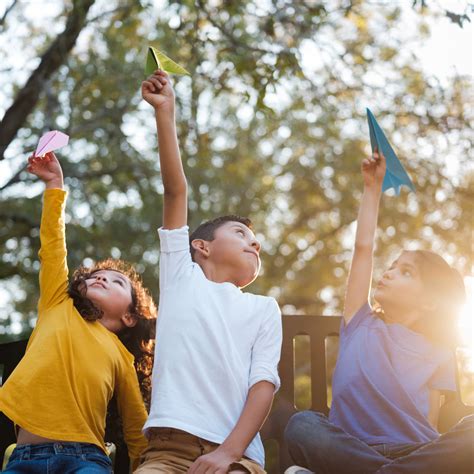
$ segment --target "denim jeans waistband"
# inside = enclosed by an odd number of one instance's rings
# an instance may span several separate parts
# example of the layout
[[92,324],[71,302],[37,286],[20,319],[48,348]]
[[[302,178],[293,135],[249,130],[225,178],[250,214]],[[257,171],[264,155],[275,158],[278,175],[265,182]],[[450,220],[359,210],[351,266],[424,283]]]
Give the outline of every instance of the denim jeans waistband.
[[95,453],[105,455],[102,449],[95,445],[89,443],[67,442],[53,442],[55,443],[33,444],[17,445],[15,449],[17,454],[22,456],[23,459],[27,459],[30,455],[47,454],[56,454],[75,455],[79,456],[85,454]]

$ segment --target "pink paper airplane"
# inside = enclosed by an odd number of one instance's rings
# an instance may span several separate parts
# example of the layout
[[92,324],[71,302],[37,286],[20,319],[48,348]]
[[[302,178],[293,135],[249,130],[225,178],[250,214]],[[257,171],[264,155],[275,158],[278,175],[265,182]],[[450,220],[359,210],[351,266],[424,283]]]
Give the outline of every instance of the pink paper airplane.
[[59,131],[50,131],[43,135],[40,139],[38,145],[34,154],[34,156],[38,157],[42,157],[47,153],[55,150],[64,146],[68,144],[69,136]]

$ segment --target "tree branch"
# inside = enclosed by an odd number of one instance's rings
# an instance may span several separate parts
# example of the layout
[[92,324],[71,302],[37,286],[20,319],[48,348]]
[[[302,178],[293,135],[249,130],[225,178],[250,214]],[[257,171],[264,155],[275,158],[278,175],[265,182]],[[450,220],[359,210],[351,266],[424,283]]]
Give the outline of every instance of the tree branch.
[[20,178],[19,180],[21,174],[26,168],[25,164],[24,166],[23,164],[18,170],[4,185],[0,187],[0,191],[1,191],[10,186],[16,183],[20,182]]
[[73,9],[68,17],[65,29],[54,41],[43,55],[39,65],[35,71],[33,71],[24,87],[18,93],[13,103],[6,112],[0,124],[0,160],[4,159],[4,153],[7,148],[15,137],[18,131],[23,125],[27,117],[37,104],[40,95],[44,88],[45,84],[49,77],[56,72],[65,61],[69,53],[74,46],[79,35],[86,22],[86,17],[89,10],[95,0],[74,0],[73,5]]
[[11,4],[6,9],[3,15],[0,19],[0,27],[3,27],[6,21],[6,19],[11,10],[14,8],[18,1],[19,0],[13,0]]

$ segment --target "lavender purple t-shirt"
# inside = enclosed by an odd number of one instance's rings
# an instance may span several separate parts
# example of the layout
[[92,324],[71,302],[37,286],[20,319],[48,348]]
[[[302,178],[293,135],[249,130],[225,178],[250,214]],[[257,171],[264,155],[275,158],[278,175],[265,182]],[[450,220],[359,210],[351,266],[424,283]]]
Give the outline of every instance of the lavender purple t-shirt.
[[400,324],[388,324],[373,315],[369,304],[365,304],[354,316],[346,326],[344,318],[341,323],[339,356],[333,378],[332,390],[333,398],[329,419],[334,424],[348,433],[369,444],[396,444],[428,442],[437,438],[440,434],[428,423],[429,399],[430,389],[456,391],[455,364],[453,353],[433,346],[425,337]]

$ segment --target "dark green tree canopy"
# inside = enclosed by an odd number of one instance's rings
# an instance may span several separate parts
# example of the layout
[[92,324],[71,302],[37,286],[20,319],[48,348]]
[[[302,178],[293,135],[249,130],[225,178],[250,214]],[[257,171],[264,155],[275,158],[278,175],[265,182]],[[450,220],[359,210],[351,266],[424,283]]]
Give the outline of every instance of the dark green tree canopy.
[[[37,284],[41,185],[23,170],[27,155],[45,129],[60,129],[71,135],[70,146],[58,152],[69,191],[67,230],[70,269],[87,260],[118,256],[135,263],[157,299],[158,249],[156,230],[161,221],[161,187],[153,112],[141,100],[139,92],[148,43],[156,46],[191,71],[192,77],[175,78],[179,140],[190,187],[190,227],[214,215],[233,213],[251,216],[264,247],[263,273],[250,290],[276,296],[285,312],[332,313],[340,312],[362,182],[359,171],[360,161],[369,151],[365,106],[371,107],[412,177],[418,193],[384,197],[379,224],[377,260],[380,271],[404,246],[430,248],[442,253],[464,274],[470,272],[473,174],[469,165],[472,84],[467,77],[454,76],[445,84],[425,73],[415,55],[417,40],[430,35],[427,19],[447,12],[433,10],[423,2],[413,2],[413,33],[408,35],[404,28],[405,14],[398,2],[352,1],[321,2],[303,1],[166,1],[157,6],[153,2],[72,0],[63,8],[58,1],[56,16],[40,27],[31,19],[25,6],[13,0],[0,21],[1,35],[10,35],[24,55],[22,74],[15,70],[8,51],[1,52],[2,64],[10,64],[8,71],[1,71],[3,119],[1,123],[0,144],[3,162],[0,190],[0,288],[8,297],[0,315],[5,332],[11,331],[11,317],[27,333],[34,322],[38,291]],[[35,88],[27,107],[16,113],[32,83]],[[469,17],[465,11],[451,18],[463,26]],[[48,64],[47,74],[39,75],[43,63]],[[23,21],[26,31],[13,30]],[[67,35],[67,47],[59,41]]]

